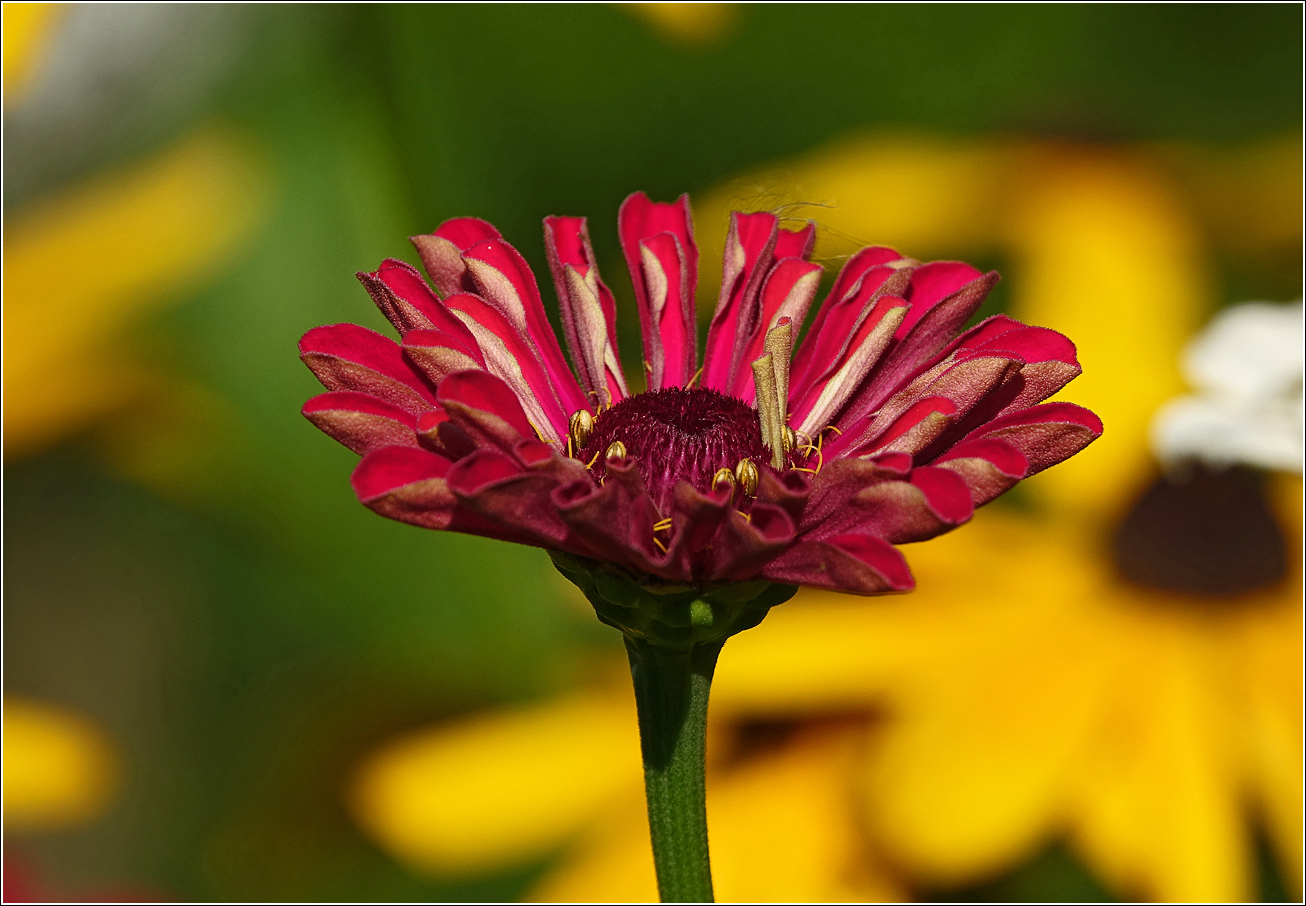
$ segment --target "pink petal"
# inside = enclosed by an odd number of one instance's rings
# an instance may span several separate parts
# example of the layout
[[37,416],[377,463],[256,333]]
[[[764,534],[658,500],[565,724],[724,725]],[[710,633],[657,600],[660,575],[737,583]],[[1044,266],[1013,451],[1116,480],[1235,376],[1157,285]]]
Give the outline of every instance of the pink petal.
[[466,431],[475,441],[509,448],[523,437],[534,437],[535,433],[528,420],[516,395],[503,381],[488,372],[469,370],[451,374],[442,381],[438,388],[439,402],[459,427]]
[[1003,440],[1018,449],[1026,458],[1029,464],[1027,475],[1032,475],[1075,454],[1101,435],[1103,428],[1101,421],[1095,414],[1085,408],[1069,403],[1046,403],[1006,415],[975,430],[967,439],[980,437]]
[[928,540],[968,520],[973,512],[971,493],[963,479],[949,470],[923,466],[912,471],[908,481],[896,480],[879,481],[858,490],[844,503],[818,522],[805,517],[803,537],[811,539],[823,539],[834,535],[850,533],[872,535],[895,544]]
[[328,390],[364,392],[396,405],[416,415],[430,408],[436,397],[423,378],[404,357],[400,348],[395,342],[375,332],[354,324],[340,324],[313,328],[302,337],[299,344],[301,358]]
[[780,229],[773,255],[777,261],[789,258],[808,259],[813,251],[816,237],[816,224],[809,220],[804,227],[797,230],[792,230],[785,228]]
[[616,335],[616,308],[613,295],[599,277],[584,217],[545,217],[544,232],[547,256],[560,302],[565,338],[582,387],[595,403],[615,403],[628,395],[620,364]]
[[[1003,356],[971,353],[972,357],[960,360],[944,360],[897,393],[876,412],[845,428],[844,434],[831,442],[828,449],[833,455],[844,451],[853,454],[879,448],[886,443],[880,436],[890,423],[921,400],[928,398],[943,398],[951,401],[950,426],[939,442],[948,444],[958,439],[970,430],[966,425],[981,423],[990,419],[994,411],[1023,386],[1017,375],[1024,363]],[[859,396],[855,394],[846,411],[859,411]],[[859,431],[866,418],[870,425]],[[868,392],[865,385],[858,394]]]
[[490,449],[480,449],[450,466],[446,478],[450,488],[455,493],[461,495],[474,495],[490,485],[522,474],[523,470],[522,466],[510,457]]
[[559,400],[567,417],[578,409],[586,407],[586,400],[566,362],[552,327],[548,321],[534,276],[524,258],[509,243],[496,239],[489,239],[476,244],[464,252],[463,258],[482,297],[497,309],[527,343],[535,349],[548,377],[553,392]]
[[595,486],[592,480],[576,479],[555,491],[552,500],[564,522],[576,537],[598,553],[601,558],[643,571],[678,579],[689,578],[673,570],[667,575],[665,555],[655,547],[653,527],[659,516],[648,494],[634,459],[608,461],[604,484]]
[[435,328],[460,337],[467,332],[445,309],[417,270],[406,263],[395,259],[386,259],[375,272],[356,275],[372,297],[376,305],[402,335],[414,329]]
[[942,301],[983,276],[980,271],[965,262],[937,261],[921,265],[912,271],[910,286],[905,296],[913,306],[907,318],[900,327],[897,335],[899,339],[905,337],[927,312]]
[[588,555],[589,549],[578,545],[550,498],[560,483],[557,473],[525,469],[512,458],[497,451],[482,449],[450,466],[447,478],[449,487],[462,506],[490,525],[524,543],[550,548],[571,549]]
[[416,420],[411,412],[365,393],[353,391],[335,391],[318,395],[307,402],[302,409],[302,414],[318,428],[354,452],[362,455],[373,449],[391,445],[418,446],[415,432]]
[[769,212],[751,213],[733,212],[726,242],[722,282],[718,302],[709,329],[705,354],[702,386],[729,393],[743,364],[743,350],[739,340],[751,338],[760,321],[759,298],[762,283],[773,263],[773,251],[777,240],[778,218]]
[[770,563],[762,572],[763,577],[776,582],[825,588],[837,591],[867,595],[910,590],[915,585],[904,558],[893,546],[878,538],[866,535],[848,534],[820,540],[800,542]]
[[698,251],[694,240],[692,218],[687,194],[672,203],[653,203],[643,191],[629,195],[619,210],[619,236],[631,278],[640,317],[646,359],[651,371],[649,389],[685,385],[694,374],[696,354],[696,320],[694,316],[694,295],[697,283]]
[[756,576],[766,564],[787,548],[793,541],[796,531],[794,522],[782,507],[756,502],[751,506],[747,519],[741,512],[733,510],[726,515],[714,539],[711,555],[709,580],[745,580]]
[[1025,456],[1012,444],[993,438],[980,438],[960,443],[933,462],[936,467],[955,471],[970,488],[973,506],[978,507],[1003,493],[1028,474],[1029,464]]
[[454,337],[433,329],[416,329],[405,334],[403,340],[403,351],[406,358],[424,374],[431,383],[436,384],[455,371],[486,368],[485,359],[473,337],[468,343],[459,337]]
[[444,480],[450,465],[449,461],[435,454],[413,447],[395,446],[372,450],[361,459],[351,476],[351,483],[360,502],[384,516],[428,528],[448,529],[451,525],[457,503]]
[[822,378],[808,383],[806,391],[793,406],[792,419],[803,433],[813,436],[827,425],[842,422],[846,427],[848,420],[836,417],[850,405],[849,400],[868,383],[867,376],[890,347],[894,332],[907,310],[905,301],[894,295],[884,295],[876,301],[854,334],[844,342],[842,350],[833,360],[829,369],[821,369]]
[[455,461],[474,452],[479,447],[466,432],[451,420],[448,412],[441,406],[424,413],[418,417],[415,429],[419,443],[424,447],[450,460]]
[[475,289],[461,254],[477,243],[489,239],[498,239],[502,236],[491,224],[478,218],[464,217],[446,221],[432,233],[410,237],[433,284],[442,296]]
[[[875,411],[917,374],[924,370],[958,333],[961,327],[981,304],[998,278],[996,270],[983,275],[944,298],[929,305],[928,310],[916,317],[913,327],[904,336],[901,325],[895,335],[902,337],[875,369],[856,405],[845,410],[845,417],[854,420]],[[912,320],[914,312],[908,311],[907,318]]]
[[689,294],[684,254],[676,237],[669,232],[662,232],[641,240],[639,247],[643,269],[647,310],[641,309],[641,325],[648,364],[648,385],[650,389],[685,385],[692,378],[696,356],[697,323],[694,314],[693,298]]
[[[778,325],[782,319],[788,318],[794,327],[795,334],[804,322],[811,303],[818,289],[823,269],[822,265],[810,263],[798,257],[790,257],[778,261],[765,280],[761,291],[760,320],[742,357],[743,363],[752,363],[764,353],[766,335]],[[756,399],[751,370],[741,368],[732,393],[750,403]],[[781,235],[788,233],[782,229]]]
[[552,382],[536,351],[496,308],[480,297],[465,292],[447,298],[445,304],[469,329],[475,338],[488,371],[509,385],[537,430],[552,439],[561,442],[565,439],[569,417],[563,403],[555,392],[558,388]]
[[[802,393],[820,393],[829,379],[845,365],[864,337],[888,308],[878,304],[885,298],[901,299],[900,293],[905,292],[910,280],[911,269],[885,266],[867,268],[844,296],[836,297],[833,292],[825,300],[794,359],[791,374],[791,387]],[[905,298],[899,304],[906,305]]]

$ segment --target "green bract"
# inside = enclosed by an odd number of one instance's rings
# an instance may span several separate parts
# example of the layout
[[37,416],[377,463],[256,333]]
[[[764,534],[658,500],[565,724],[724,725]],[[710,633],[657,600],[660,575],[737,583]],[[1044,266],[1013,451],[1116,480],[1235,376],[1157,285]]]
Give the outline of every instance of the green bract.
[[619,568],[603,562],[551,550],[550,555],[558,570],[581,589],[595,609],[601,621],[622,631],[629,638],[643,640],[663,648],[687,650],[703,643],[722,643],[730,636],[760,623],[770,608],[789,600],[798,590],[796,586],[760,581],[720,583],[714,587],[700,588],[679,584],[641,582]]

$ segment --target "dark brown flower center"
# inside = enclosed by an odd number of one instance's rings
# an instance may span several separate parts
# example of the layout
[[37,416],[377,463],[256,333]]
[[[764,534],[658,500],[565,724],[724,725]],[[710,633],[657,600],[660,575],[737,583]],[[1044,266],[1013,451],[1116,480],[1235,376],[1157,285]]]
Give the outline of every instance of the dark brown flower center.
[[1119,528],[1113,540],[1115,559],[1121,573],[1128,579],[1149,586],[1205,597],[1226,597],[1273,585],[1285,576],[1286,562],[1285,541],[1256,476],[1241,469],[1212,471],[1195,465],[1189,473],[1177,478],[1162,476],[1142,495]]
[[718,469],[734,469],[742,459],[750,459],[760,468],[769,468],[770,453],[763,442],[757,410],[740,400],[709,389],[666,388],[629,397],[596,417],[591,434],[577,457],[587,463],[594,461],[590,471],[599,479],[605,474],[604,454],[615,441],[624,445],[627,456],[637,459],[648,490],[662,512],[667,514],[675,481],[683,479],[701,491],[707,491]]

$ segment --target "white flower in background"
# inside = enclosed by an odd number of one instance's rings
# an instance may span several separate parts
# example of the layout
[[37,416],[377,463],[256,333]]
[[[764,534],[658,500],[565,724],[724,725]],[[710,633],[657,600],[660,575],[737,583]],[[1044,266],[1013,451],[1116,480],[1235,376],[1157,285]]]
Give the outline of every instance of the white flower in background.
[[1241,464],[1286,471],[1302,471],[1303,445],[1303,373],[1306,362],[1303,341],[1303,305],[1250,302],[1222,311],[1186,348],[1183,364],[1185,377],[1198,392],[1171,400],[1157,412],[1152,425],[1152,447],[1161,460],[1168,464],[1192,458],[1217,467]]

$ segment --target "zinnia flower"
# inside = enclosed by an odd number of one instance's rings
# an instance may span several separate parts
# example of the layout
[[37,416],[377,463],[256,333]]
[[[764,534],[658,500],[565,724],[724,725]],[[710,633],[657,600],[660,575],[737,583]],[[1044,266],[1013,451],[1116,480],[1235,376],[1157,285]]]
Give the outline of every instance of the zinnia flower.
[[[656,204],[637,192],[620,208],[619,230],[641,320],[647,392],[633,394],[619,364],[613,295],[600,279],[583,217],[548,217],[544,235],[574,374],[548,321],[535,278],[522,256],[482,219],[456,218],[413,240],[436,291],[409,265],[393,259],[358,277],[402,337],[399,343],[351,323],[315,328],[300,340],[301,357],[329,391],[309,401],[303,412],[316,426],[363,456],[351,479],[360,501],[380,514],[427,528],[466,532],[549,548],[565,571],[602,564],[641,584],[705,588],[753,580],[871,594],[909,589],[913,579],[895,544],[924,540],[951,529],[1016,482],[1077,452],[1101,433],[1095,415],[1073,404],[1041,402],[1080,373],[1072,343],[1057,332],[996,316],[962,332],[998,277],[960,262],[919,263],[887,247],[864,248],[846,262],[795,355],[790,349],[817,291],[823,267],[809,260],[816,228],[786,229],[772,213],[732,214],[721,290],[699,369],[694,304],[698,265],[688,199]],[[624,628],[651,632],[635,615],[609,612],[603,618]],[[731,619],[734,632],[761,617]]]
[[1062,335],[997,316],[961,333],[998,277],[957,262],[922,264],[886,247],[865,248],[848,260],[795,356],[792,341],[814,298],[822,268],[809,260],[816,228],[784,229],[775,213],[732,213],[719,298],[699,369],[694,302],[698,264],[688,199],[657,205],[638,192],[620,208],[619,231],[640,311],[648,392],[631,394],[619,365],[613,296],[599,278],[584,218],[547,217],[545,241],[575,375],[550,328],[534,277],[521,256],[485,221],[461,217],[413,240],[439,296],[407,265],[394,260],[359,278],[401,334],[403,346],[353,324],[318,328],[301,339],[301,356],[329,390],[304,406],[306,417],[363,456],[352,479],[360,500],[383,515],[424,526],[473,533],[545,547],[562,573],[584,591],[602,621],[623,631],[634,682],[652,841],[660,892],[667,901],[711,900],[703,768],[708,694],[717,658],[726,638],[757,623],[803,584],[867,594],[909,589],[914,581],[895,543],[924,540],[953,528],[1016,482],[1079,451],[1102,432],[1097,416],[1075,405],[1041,402],[1079,373],[1073,345]]

